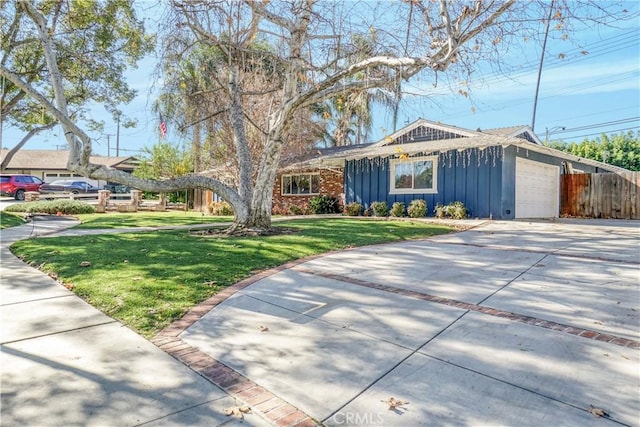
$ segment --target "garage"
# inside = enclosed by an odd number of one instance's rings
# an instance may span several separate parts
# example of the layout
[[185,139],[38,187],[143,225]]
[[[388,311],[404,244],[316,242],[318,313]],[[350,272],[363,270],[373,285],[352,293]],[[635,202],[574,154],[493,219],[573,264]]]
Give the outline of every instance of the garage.
[[541,218],[558,217],[559,211],[559,167],[518,157],[516,157],[516,181],[515,218]]

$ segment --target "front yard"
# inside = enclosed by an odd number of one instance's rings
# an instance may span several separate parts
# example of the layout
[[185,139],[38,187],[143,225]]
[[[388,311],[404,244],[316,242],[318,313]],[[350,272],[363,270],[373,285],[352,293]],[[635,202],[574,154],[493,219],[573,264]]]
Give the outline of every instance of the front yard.
[[[452,231],[447,226],[407,221],[371,221],[343,218],[282,221],[274,226],[290,229],[290,233],[259,237],[215,237],[192,234],[185,230],[43,238],[21,241],[10,247],[13,253],[52,276],[97,308],[149,338],[173,321],[179,318],[190,308],[224,288],[257,272],[303,257],[351,247],[427,237]],[[123,218],[120,226],[131,226],[131,222]],[[165,216],[164,226],[171,221]]]

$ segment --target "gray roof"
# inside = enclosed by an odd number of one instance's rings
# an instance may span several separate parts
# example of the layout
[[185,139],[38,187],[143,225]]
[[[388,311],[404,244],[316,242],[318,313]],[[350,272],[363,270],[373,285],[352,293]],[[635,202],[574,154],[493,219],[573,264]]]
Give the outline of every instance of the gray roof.
[[[69,150],[19,150],[10,161],[6,168],[7,170],[11,169],[30,170],[66,170],[69,154]],[[119,169],[126,169],[133,168],[137,161],[134,157],[128,156],[111,157],[99,156],[91,156],[89,160],[93,163]],[[0,152],[0,161],[5,158],[8,152],[6,149]]]
[[477,149],[482,150],[490,147],[499,146],[503,147],[514,146],[520,149],[549,155],[566,160],[586,164],[615,173],[628,172],[626,169],[596,161],[579,157],[566,152],[554,149],[543,145],[532,143],[521,138],[488,134],[484,133],[477,133],[478,136],[456,138],[409,143],[398,145],[383,145],[379,143],[371,145],[356,147],[354,149],[324,156],[319,156],[312,159],[289,166],[287,169],[295,169],[315,167],[325,167],[329,168],[342,167],[346,161],[367,158],[371,159],[379,157],[383,158],[405,154],[410,155],[422,154],[426,155],[453,150],[463,151],[469,149]]

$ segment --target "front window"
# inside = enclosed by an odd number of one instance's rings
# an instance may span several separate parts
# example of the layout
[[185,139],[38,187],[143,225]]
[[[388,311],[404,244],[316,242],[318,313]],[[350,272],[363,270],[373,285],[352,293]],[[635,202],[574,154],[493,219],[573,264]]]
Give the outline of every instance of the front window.
[[315,195],[319,194],[320,180],[319,174],[315,173],[309,174],[287,175],[282,175],[282,195]]
[[431,156],[429,157],[423,157],[403,159],[395,159],[390,162],[391,185],[390,194],[428,194],[437,192],[437,156]]

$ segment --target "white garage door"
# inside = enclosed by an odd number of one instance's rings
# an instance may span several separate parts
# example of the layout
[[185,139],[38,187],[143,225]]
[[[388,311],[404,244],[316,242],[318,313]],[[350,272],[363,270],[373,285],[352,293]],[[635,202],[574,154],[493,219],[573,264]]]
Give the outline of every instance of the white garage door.
[[516,185],[515,218],[539,218],[558,217],[559,211],[559,168],[560,167],[516,157]]

